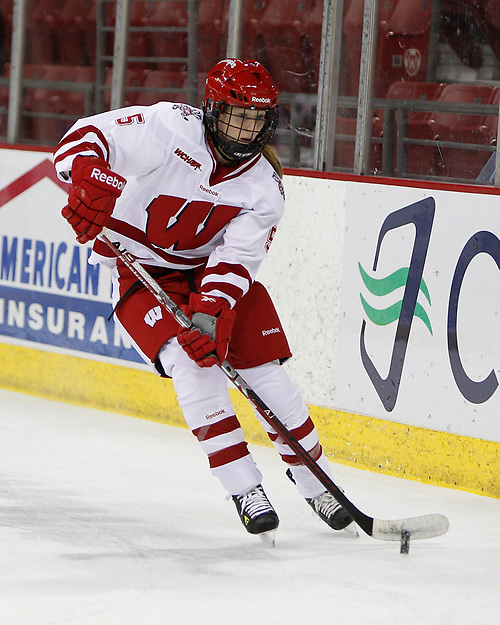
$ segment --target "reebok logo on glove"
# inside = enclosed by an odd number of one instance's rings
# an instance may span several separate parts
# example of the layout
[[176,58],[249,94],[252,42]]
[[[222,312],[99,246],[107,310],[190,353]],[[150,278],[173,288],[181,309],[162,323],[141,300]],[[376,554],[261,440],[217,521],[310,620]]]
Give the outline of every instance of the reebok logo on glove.
[[77,235],[77,242],[86,243],[94,239],[107,224],[113,211],[115,203],[126,184],[126,179],[111,170],[109,164],[102,158],[95,156],[87,156],[77,155],[73,161],[71,173],[72,187],[68,196],[68,204],[61,210],[62,215],[69,223]]
[[123,179],[121,180],[114,176],[108,174],[95,167],[94,167],[91,173],[90,177],[95,179],[121,191],[124,187],[126,183]]

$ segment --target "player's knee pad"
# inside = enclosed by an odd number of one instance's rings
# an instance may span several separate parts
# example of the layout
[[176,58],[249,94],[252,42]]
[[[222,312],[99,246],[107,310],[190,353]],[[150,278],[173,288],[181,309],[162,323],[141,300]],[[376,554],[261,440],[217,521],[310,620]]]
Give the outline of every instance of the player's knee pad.
[[[241,375],[284,425],[290,430],[301,426],[308,418],[308,410],[303,397],[299,390],[290,379],[284,368],[277,362],[271,362],[256,367],[240,370]],[[268,432],[270,428],[266,423],[265,427]],[[258,418],[262,420],[261,416],[257,413]]]
[[160,351],[158,357],[167,375],[172,378],[178,401],[187,424],[192,430],[223,419],[235,414],[229,396],[227,386],[227,379],[223,373],[217,366],[201,369],[187,355],[174,338],[164,345]]

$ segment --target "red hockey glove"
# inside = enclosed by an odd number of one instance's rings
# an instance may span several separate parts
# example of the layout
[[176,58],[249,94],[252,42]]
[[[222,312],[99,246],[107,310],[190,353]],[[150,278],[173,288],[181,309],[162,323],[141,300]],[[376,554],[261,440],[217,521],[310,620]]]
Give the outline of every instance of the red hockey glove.
[[235,317],[235,313],[224,298],[191,293],[189,302],[189,306],[182,308],[199,329],[192,329],[180,328],[177,333],[178,341],[190,358],[194,360],[199,367],[210,367],[225,360],[227,355],[229,342]]
[[78,155],[74,160],[72,166],[72,186],[68,199],[68,203],[62,210],[62,216],[70,223],[77,235],[77,242],[85,243],[95,238],[102,230],[108,221],[114,207],[116,200],[120,195],[126,183],[124,178],[110,170],[108,163],[99,157]]

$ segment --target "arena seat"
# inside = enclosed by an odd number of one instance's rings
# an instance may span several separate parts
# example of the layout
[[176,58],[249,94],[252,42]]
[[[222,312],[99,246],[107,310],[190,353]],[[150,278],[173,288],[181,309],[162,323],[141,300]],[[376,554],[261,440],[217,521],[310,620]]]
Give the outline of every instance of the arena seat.
[[[43,86],[25,88],[24,106],[26,110],[25,127],[26,138],[30,138],[39,143],[52,144],[58,141],[71,122],[61,116],[61,114],[71,113],[76,118],[85,115],[83,92],[60,90]],[[25,67],[24,77],[40,80],[61,82],[66,85],[73,82],[80,75],[83,81],[83,73],[87,72],[87,81],[92,84],[94,80],[94,69],[85,67],[80,72],[76,67],[69,65],[43,65]]]
[[224,3],[219,0],[200,0],[198,12],[198,68],[201,73],[208,73],[212,66],[226,56],[226,40],[223,36]]
[[[343,31],[343,61],[341,64],[344,71],[342,83],[343,87],[342,91],[343,95],[357,95],[358,91],[360,61],[363,18],[364,8],[364,0],[351,0],[350,4],[344,8]],[[378,19],[379,23],[379,39],[384,35],[387,28],[387,22],[394,7],[395,0],[388,0],[388,1],[380,3]],[[375,94],[382,97],[386,90],[376,88]],[[378,80],[378,73],[377,77],[376,84]]]
[[[435,145],[413,146],[408,155],[408,172],[413,174],[436,175],[464,179],[475,179],[490,155],[488,151],[443,146],[442,142],[453,142],[467,144],[491,145],[495,138],[485,121],[488,116],[466,113],[433,112],[430,119],[409,123],[409,138],[435,141]],[[497,89],[488,85],[458,84],[449,84],[444,87],[438,99],[439,102],[471,104],[490,104],[497,96]]]
[[[137,93],[135,103],[142,105],[151,105],[163,100],[175,102],[187,102],[186,80],[187,74],[185,71],[171,70],[145,70],[143,73],[143,78],[141,83],[141,87],[155,91],[141,91]],[[171,89],[184,89],[180,92],[173,92],[168,90]]]
[[378,45],[377,64],[376,94],[384,94],[394,81],[400,80],[422,82],[426,80],[427,70],[430,26],[432,7],[432,3],[419,0],[398,0],[394,3],[394,8],[382,27],[384,34],[383,45]]
[[[9,85],[0,85],[0,136],[2,140],[6,138],[7,132],[8,113],[9,93]],[[10,73],[10,63],[5,63],[2,74],[2,78],[7,78]]]
[[[174,28],[186,28],[188,19],[187,10],[187,3],[184,1],[169,0],[171,1],[160,1],[153,4],[151,11],[147,12],[145,20],[145,24],[152,29],[173,27]],[[151,45],[151,55],[155,57],[187,57],[187,31],[170,31],[166,30],[160,31],[150,30],[149,34]],[[156,61],[155,66],[157,70],[167,70],[178,71],[184,67],[186,69],[186,63],[181,63],[169,61]]]
[[500,5],[497,0],[485,0],[484,5],[484,12],[487,19],[491,26],[497,29],[500,29]]
[[[336,132],[334,154],[334,167],[340,167],[352,170],[354,164],[355,146],[355,139],[357,123],[357,119],[337,116],[336,121]],[[370,169],[373,171],[381,171],[382,165],[382,145],[378,142],[372,142],[370,160]],[[378,139],[382,137],[383,127],[383,123],[378,117],[374,117],[372,128],[372,139]],[[345,135],[339,138],[338,135]]]
[[[134,69],[141,70],[153,67],[153,63],[146,58],[152,55],[149,34],[147,31],[147,19],[152,7],[157,4],[145,1],[134,1],[130,3],[129,16],[129,23],[130,29],[127,41],[127,53],[128,57],[136,57],[142,59],[137,61],[128,60],[128,66],[133,65]],[[106,11],[105,16],[106,27],[114,27],[116,18],[116,2],[107,2],[105,6]],[[114,31],[105,32],[105,52],[107,56],[112,56],[114,51]]]
[[266,65],[281,91],[295,93],[310,93],[317,90],[317,79],[319,67],[319,48],[321,40],[321,35],[323,8],[323,0],[296,0],[285,2],[278,0],[271,0],[263,14],[260,20],[260,28],[265,49]]
[[[384,98],[388,100],[394,99],[399,100],[433,101],[438,99],[444,87],[444,83],[432,83],[413,81],[397,81],[391,84]],[[413,112],[409,111],[409,120],[414,121],[424,121],[431,118],[431,112]],[[383,118],[383,111],[378,113],[379,117]]]
[[[146,70],[138,68],[127,68],[125,79],[125,96],[123,106],[129,106],[143,103],[138,101],[140,94],[135,88],[142,86],[145,74],[151,70]],[[110,66],[105,68],[104,86],[106,87],[104,91],[104,110],[109,110],[111,107],[111,90],[113,70]]]
[[[385,96],[385,100],[397,100],[434,101],[438,99],[445,85],[442,83],[435,83],[404,81],[395,81],[389,88]],[[393,147],[392,159],[387,154],[384,163],[386,170],[383,171],[387,175],[394,174],[394,159],[397,155],[397,137],[402,131],[400,124],[401,121],[397,111],[394,112],[394,135],[392,143]],[[411,111],[411,106],[409,106],[407,120],[412,128],[420,123],[424,123],[430,119],[432,115],[432,111]],[[379,117],[382,122],[385,120],[386,109],[375,110],[375,115]],[[410,145],[406,149],[410,157],[414,147]],[[390,143],[385,141],[383,145],[389,149]]]
[[65,0],[56,17],[56,38],[59,61],[62,64],[80,66],[95,64],[96,32],[96,5],[95,0]]
[[[482,116],[464,115],[461,122],[453,126],[440,124],[437,135],[439,141],[454,141],[462,143],[489,146],[495,145],[497,140],[498,116],[490,115]],[[441,146],[441,159],[440,166],[443,170],[443,175],[450,177],[475,180],[491,155],[490,151],[476,149],[470,150]],[[488,101],[488,91],[485,91],[483,96],[479,95],[474,101],[484,103],[498,106],[500,89],[494,86],[491,90],[491,95]]]
[[[380,3],[378,19],[378,36],[381,43],[377,51],[375,84],[374,89],[375,97],[383,97],[392,83],[399,80],[412,80],[421,82],[426,80],[430,22],[432,3],[419,0],[388,0]],[[352,0],[344,15],[344,31],[345,47],[344,54],[347,73],[344,77],[345,95],[356,95],[358,89],[362,31],[364,0]]]
[[[265,53],[261,29],[261,21],[265,12],[272,0],[246,0],[242,18],[241,43],[241,53],[240,55],[242,59],[251,59],[260,61],[267,69],[267,59]],[[224,13],[222,25],[222,38],[223,42],[227,42],[228,30],[228,13],[227,9]],[[226,56],[225,51],[225,46],[222,47],[222,58]]]
[[59,10],[60,0],[39,0],[28,7],[26,14],[26,34],[25,61],[28,63],[35,63],[40,64],[44,63],[51,64],[56,63],[58,59],[58,55],[56,35],[57,19]]

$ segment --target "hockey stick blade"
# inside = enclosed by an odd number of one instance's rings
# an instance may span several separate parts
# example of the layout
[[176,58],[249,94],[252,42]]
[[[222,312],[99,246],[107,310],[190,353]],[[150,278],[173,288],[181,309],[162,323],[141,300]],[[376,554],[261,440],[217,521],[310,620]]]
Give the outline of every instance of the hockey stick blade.
[[[230,363],[224,361],[219,366],[225,375],[248,400],[267,422],[282,438],[327,490],[347,511],[360,528],[368,535],[383,540],[400,540],[402,530],[407,529],[414,538],[428,538],[446,533],[449,521],[441,515],[428,515],[401,520],[389,521],[381,521],[367,515],[358,509],[317,463],[272,411],[246,382]],[[156,298],[159,302],[177,321],[183,328],[196,328],[191,320],[171,299],[137,260],[105,227],[99,237]]]
[[381,540],[392,541],[400,541],[403,531],[409,532],[412,539],[427,539],[443,535],[449,530],[449,521],[444,515],[438,514],[429,514],[410,518],[398,520],[380,520],[374,519],[372,533],[373,537]]

